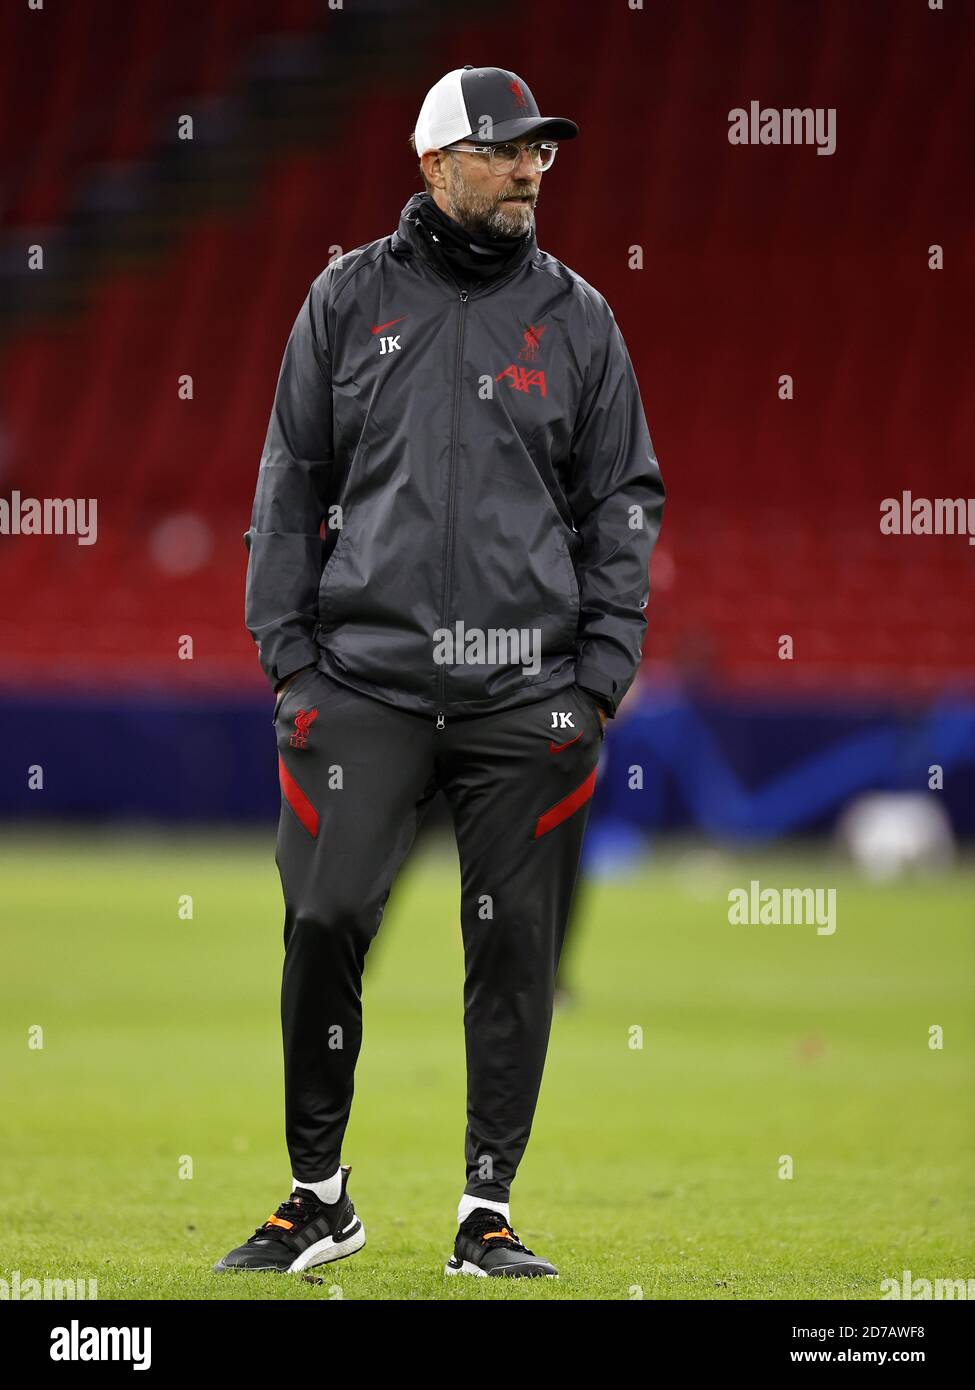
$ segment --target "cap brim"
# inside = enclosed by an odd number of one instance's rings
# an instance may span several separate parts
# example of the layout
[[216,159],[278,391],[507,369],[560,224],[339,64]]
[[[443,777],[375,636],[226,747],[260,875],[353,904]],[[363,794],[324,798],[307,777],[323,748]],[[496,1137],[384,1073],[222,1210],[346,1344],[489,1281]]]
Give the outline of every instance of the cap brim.
[[[556,117],[522,117],[494,125],[490,143],[505,142],[532,134],[536,134],[554,139],[574,139],[578,134],[578,127],[576,123],[566,118]],[[472,136],[468,139],[478,139]]]

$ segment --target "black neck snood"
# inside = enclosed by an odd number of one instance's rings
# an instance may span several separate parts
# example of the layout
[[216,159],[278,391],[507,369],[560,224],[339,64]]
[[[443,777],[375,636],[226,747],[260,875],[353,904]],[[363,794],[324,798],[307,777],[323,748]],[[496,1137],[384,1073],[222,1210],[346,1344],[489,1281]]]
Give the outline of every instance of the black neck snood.
[[489,280],[512,270],[535,249],[534,229],[515,237],[470,232],[441,210],[429,193],[415,194],[415,213],[418,226],[455,280],[462,286]]

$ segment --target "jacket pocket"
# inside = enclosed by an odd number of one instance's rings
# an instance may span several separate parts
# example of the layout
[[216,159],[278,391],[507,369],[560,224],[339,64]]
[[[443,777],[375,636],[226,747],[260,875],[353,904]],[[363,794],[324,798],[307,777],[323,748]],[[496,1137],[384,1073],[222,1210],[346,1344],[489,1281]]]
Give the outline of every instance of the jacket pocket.
[[563,557],[567,575],[569,614],[567,621],[567,633],[573,642],[577,636],[581,609],[581,593],[578,578],[568,545],[562,532],[558,530],[556,534],[560,551]]
[[583,687],[576,684],[575,689],[592,711],[592,715],[601,739],[605,739],[605,726],[600,707],[596,699]]
[[334,587],[335,580],[347,552],[351,521],[351,514],[347,514],[345,518],[336,543],[323,570],[320,582],[318,599],[319,621],[323,630],[335,625],[329,621],[330,590]]
[[272,726],[277,723],[282,706],[286,698],[296,690],[304,685],[309,677],[317,671],[317,667],[310,666],[297,674],[276,696],[272,719]]
[[[546,676],[561,658],[575,653],[581,607],[579,586],[561,521],[555,523],[545,514],[533,514],[527,506],[514,512],[513,521],[523,526],[518,533],[504,527],[512,520],[496,512],[468,528],[477,541],[455,546],[452,575],[451,603],[446,625],[449,629],[461,619],[468,630],[526,634],[531,647],[518,658],[499,659],[498,665],[535,666],[533,674]],[[456,698],[482,699],[485,678],[473,663],[451,663],[451,678]]]

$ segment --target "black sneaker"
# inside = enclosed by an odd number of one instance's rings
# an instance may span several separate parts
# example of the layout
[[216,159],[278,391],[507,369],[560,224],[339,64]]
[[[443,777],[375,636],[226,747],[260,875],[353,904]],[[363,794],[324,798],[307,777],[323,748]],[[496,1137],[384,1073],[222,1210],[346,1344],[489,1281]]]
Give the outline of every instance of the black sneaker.
[[445,1275],[465,1274],[480,1277],[558,1277],[558,1271],[548,1262],[536,1256],[519,1241],[516,1234],[500,1213],[488,1208],[478,1208],[469,1214],[460,1227],[456,1238],[454,1253],[444,1267]]
[[340,1198],[333,1204],[322,1203],[311,1189],[295,1187],[287,1201],[242,1245],[232,1250],[212,1267],[215,1272],[242,1269],[256,1271],[298,1272],[352,1255],[365,1245],[365,1231],[346,1192],[351,1165],[341,1167],[342,1177]]

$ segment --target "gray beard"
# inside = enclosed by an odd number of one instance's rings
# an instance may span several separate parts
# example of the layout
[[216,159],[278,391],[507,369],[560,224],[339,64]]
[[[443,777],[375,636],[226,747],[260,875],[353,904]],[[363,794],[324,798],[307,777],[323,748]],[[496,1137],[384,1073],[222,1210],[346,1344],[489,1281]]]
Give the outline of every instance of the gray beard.
[[516,238],[524,235],[534,227],[535,219],[534,206],[518,211],[495,199],[489,202],[481,196],[474,194],[458,179],[454,186],[447,190],[448,213],[456,222],[474,235],[481,234]]

